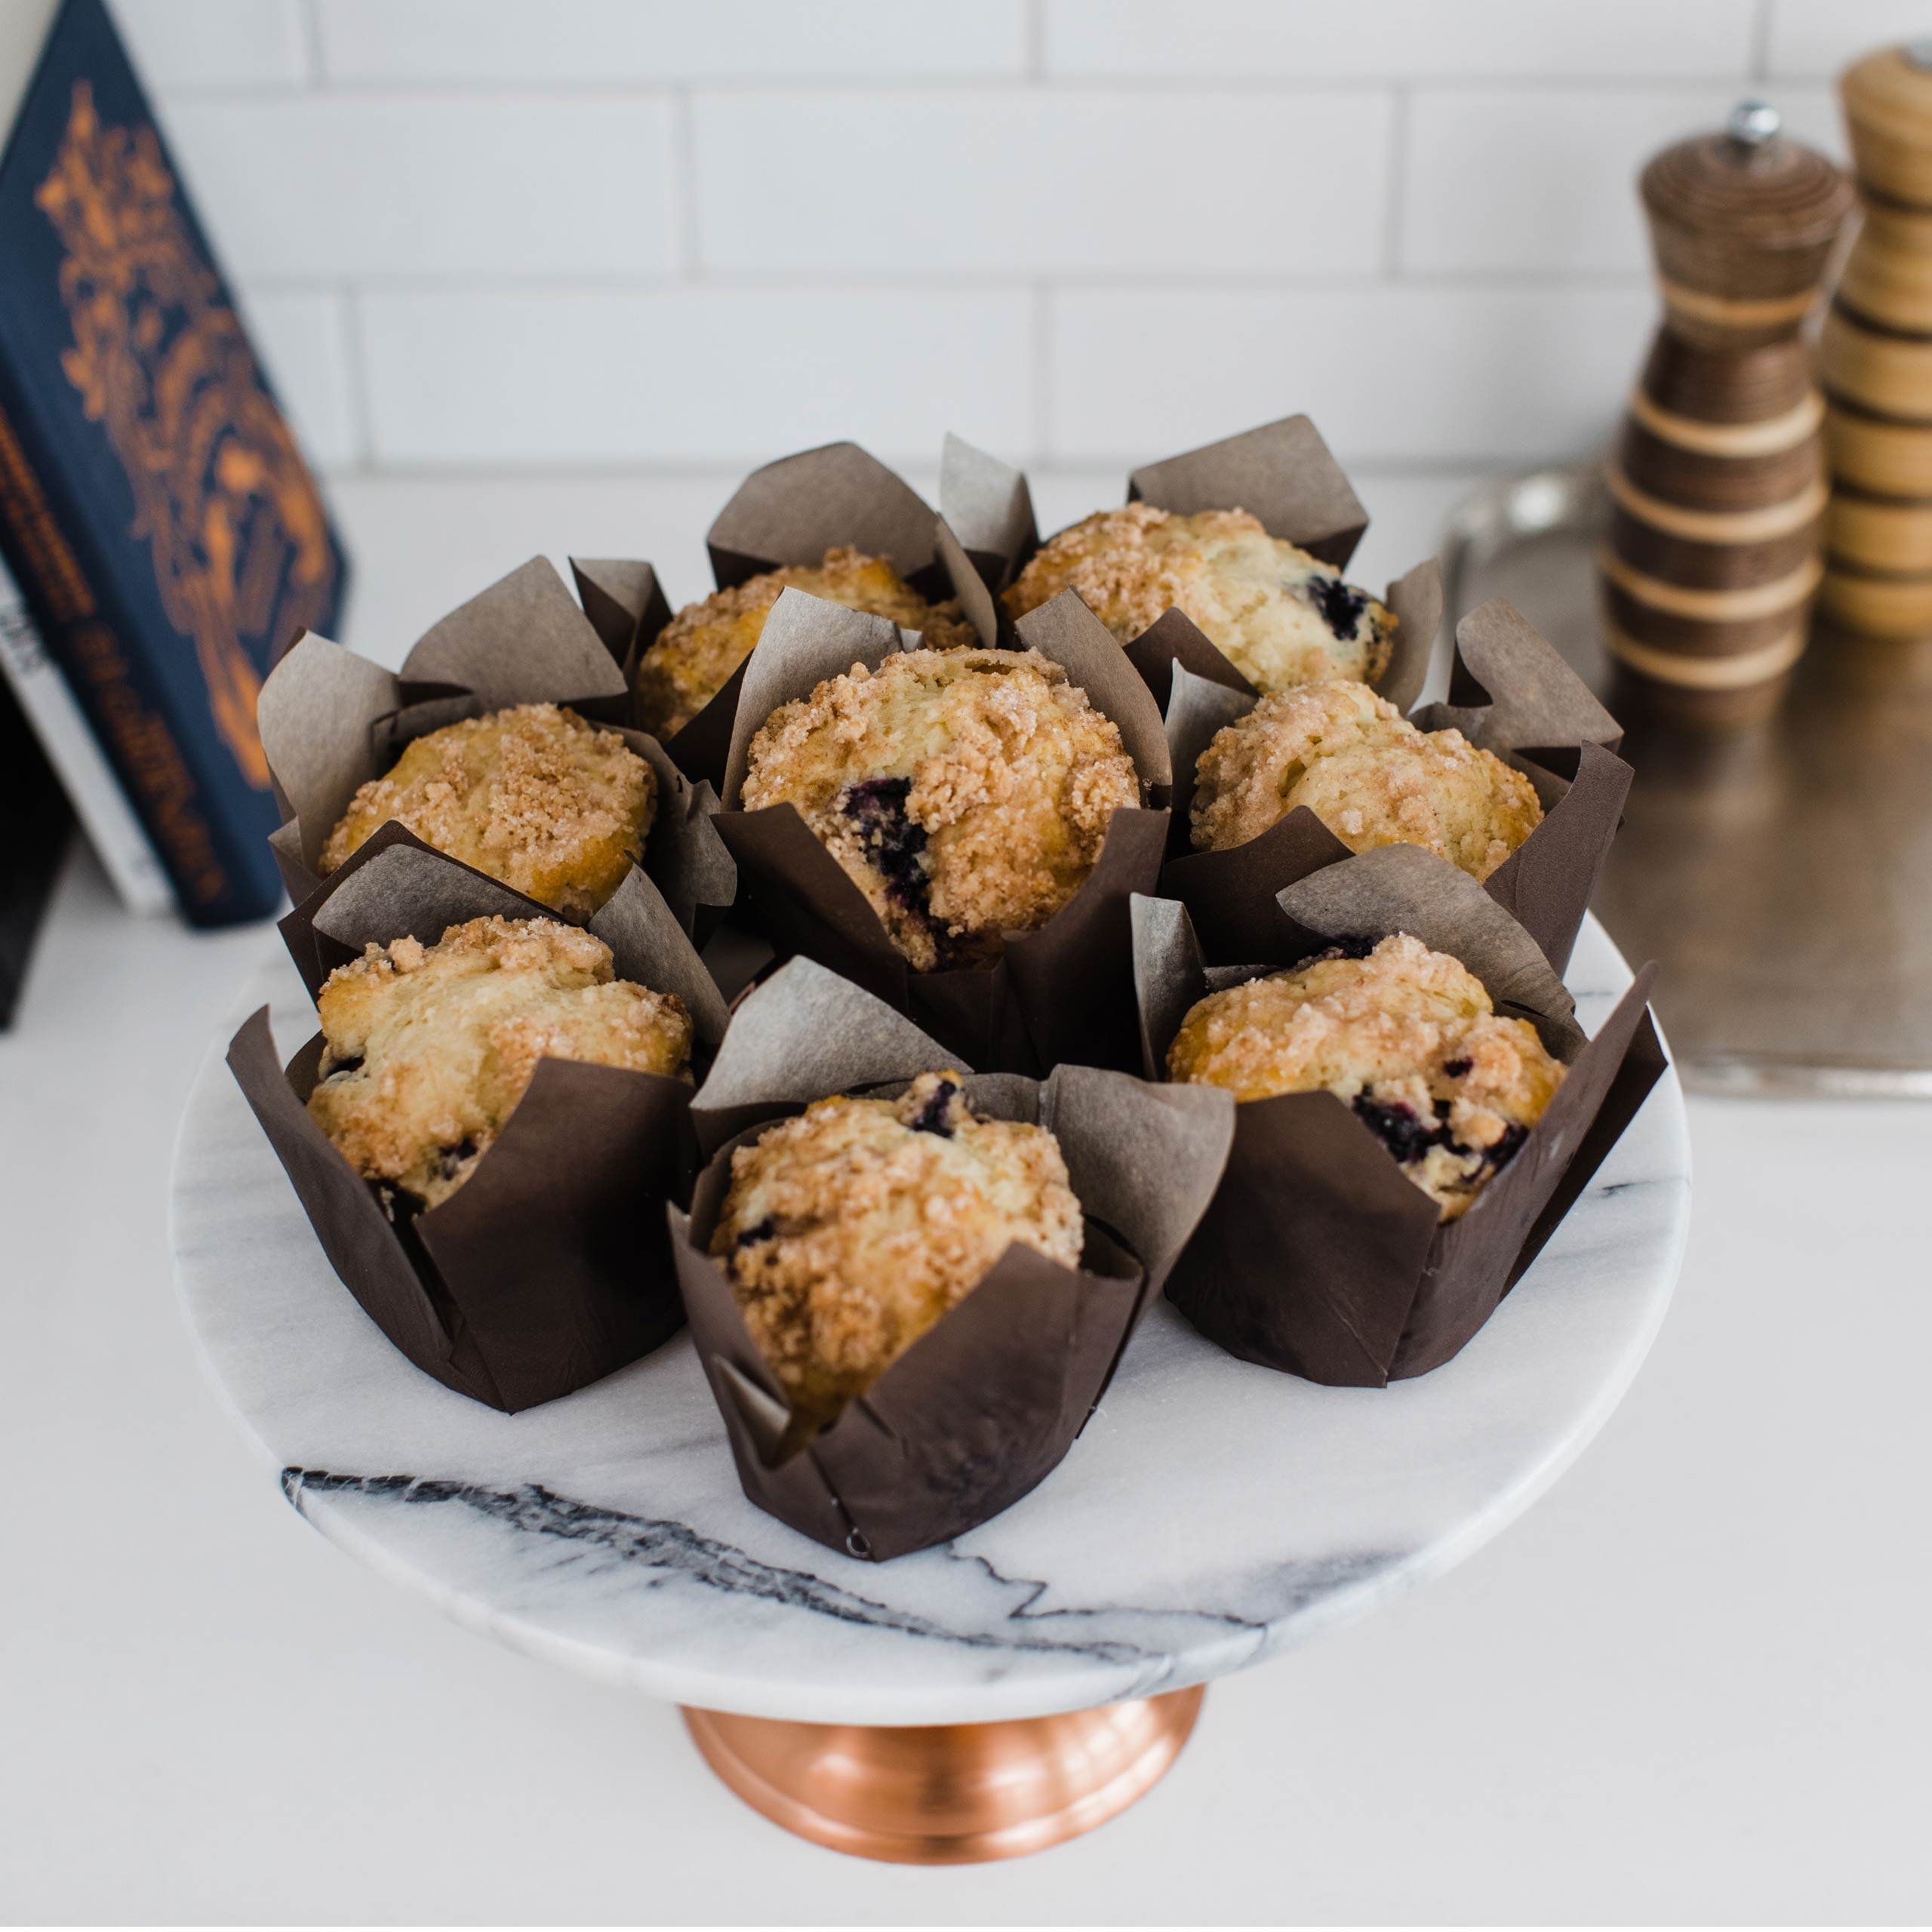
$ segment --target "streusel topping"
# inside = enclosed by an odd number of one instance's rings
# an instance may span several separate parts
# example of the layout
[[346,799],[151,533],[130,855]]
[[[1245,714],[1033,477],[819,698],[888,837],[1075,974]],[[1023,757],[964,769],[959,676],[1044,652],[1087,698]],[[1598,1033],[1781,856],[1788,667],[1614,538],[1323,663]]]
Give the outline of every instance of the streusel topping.
[[1484,1183],[1513,1156],[1564,1075],[1529,1021],[1496,1015],[1487,988],[1460,961],[1404,934],[1386,937],[1363,958],[1338,952],[1205,997],[1189,1009],[1168,1053],[1170,1078],[1224,1087],[1242,1102],[1325,1089],[1348,1103],[1448,1220],[1464,1212]]
[[1058,534],[1036,553],[1003,598],[1008,614],[1017,618],[1071,587],[1122,643],[1131,642],[1171,608],[1180,610],[1260,692],[1274,691],[1313,678],[1343,675],[1373,681],[1387,667],[1397,619],[1386,608],[1305,550],[1269,534],[1257,518],[1238,509],[1177,515],[1141,503],[1094,514]]
[[616,977],[611,948],[589,933],[555,921],[488,917],[449,928],[434,946],[405,936],[335,970],[317,999],[326,1050],[308,1109],[357,1171],[432,1208],[462,1187],[504,1126],[546,1056],[688,1078],[693,1027],[680,999]]
[[804,1426],[821,1427],[980,1283],[1012,1243],[1023,1243],[1071,1269],[1079,1265],[1084,1226],[1057,1139],[1045,1128],[977,1115],[964,1103],[956,1072],[922,1074],[897,1100],[841,1097],[821,1100],[734,1150],[731,1186],[709,1245],[730,1275],[748,1327]]
[[859,663],[774,712],[753,739],[742,802],[752,811],[789,801],[867,897],[900,952],[919,970],[977,963],[998,956],[1005,932],[1038,927],[1073,897],[1096,863],[1113,811],[1140,803],[1140,784],[1117,728],[1055,665],[1037,653],[979,650],[891,653],[875,672]]
[[641,656],[634,681],[645,728],[666,737],[687,724],[723,687],[756,645],[771,608],[788,586],[848,608],[888,618],[901,628],[920,632],[930,649],[977,645],[979,638],[954,599],[931,605],[903,582],[890,561],[844,546],[828,550],[819,565],[789,565],[758,574],[682,608]]
[[1253,839],[1299,806],[1306,805],[1353,852],[1399,843],[1423,846],[1481,880],[1488,878],[1540,823],[1543,812],[1529,779],[1453,729],[1424,734],[1359,681],[1337,678],[1311,682],[1262,699],[1247,715],[1218,732],[1198,759],[1191,815],[1192,840],[1198,850],[1228,850]]
[[536,703],[453,723],[412,741],[387,775],[362,785],[324,847],[320,866],[325,875],[341,866],[386,821],[397,819],[426,842],[571,917],[588,918],[611,895],[641,854],[655,812],[656,780],[650,766],[614,732],[597,729],[565,706]]

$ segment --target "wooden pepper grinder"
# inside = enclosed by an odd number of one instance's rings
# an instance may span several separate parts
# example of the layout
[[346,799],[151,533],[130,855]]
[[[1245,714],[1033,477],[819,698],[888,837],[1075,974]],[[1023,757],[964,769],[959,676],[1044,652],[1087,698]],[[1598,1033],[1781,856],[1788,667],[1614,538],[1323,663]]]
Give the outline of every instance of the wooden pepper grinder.
[[1639,180],[1665,308],[1606,475],[1614,504],[1611,535],[1600,555],[1607,645],[1650,709],[1681,722],[1727,725],[1762,716],[1774,707],[1806,641],[1808,611],[1820,576],[1820,534],[1826,499],[1820,401],[1799,334],[1851,199],[1848,183],[1826,156],[1781,134],[1774,109],[1750,100],[1735,109],[1724,131],[1687,139],[1654,157]]
[[1828,401],[1827,434],[1833,484],[1826,534],[1828,563],[1820,602],[1820,629],[1829,647],[1859,648],[1869,663],[1907,669],[1909,660],[1932,658],[1932,41],[1884,49],[1852,65],[1841,78],[1841,94],[1864,209],[1863,223],[1834,297],[1820,341],[1820,373]]

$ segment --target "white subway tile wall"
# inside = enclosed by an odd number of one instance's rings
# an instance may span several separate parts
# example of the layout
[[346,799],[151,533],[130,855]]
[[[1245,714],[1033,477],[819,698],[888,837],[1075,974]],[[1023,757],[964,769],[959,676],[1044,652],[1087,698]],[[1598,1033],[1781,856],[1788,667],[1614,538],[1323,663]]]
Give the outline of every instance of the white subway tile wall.
[[1137,272],[1163,281],[1204,274],[1262,280],[1371,272],[1380,266],[1394,107],[1387,90],[1347,88],[1298,94],[1287,103],[1192,86],[1149,91],[1009,87],[848,92],[807,89],[698,91],[693,106],[697,266],[727,273],[1041,278]]
[[112,0],[298,425],[357,534],[444,529],[438,509],[396,514],[403,483],[485,504],[505,532],[521,478],[552,525],[593,500],[703,525],[734,472],[761,459],[841,434],[924,471],[948,426],[1039,472],[1049,521],[1115,494],[1121,466],[1303,408],[1374,491],[1440,508],[1451,480],[1590,451],[1612,424],[1654,313],[1633,179],[1645,155],[1762,92],[1802,137],[1842,152],[1832,78],[1861,51],[1932,26],[1927,0]]
[[512,285],[542,277],[663,279],[676,267],[673,107],[664,97],[549,99],[518,91],[405,95],[323,91],[267,99],[185,97],[164,103],[168,131],[219,242],[243,281],[366,282],[475,278]]
[[312,73],[306,0],[112,0],[112,10],[147,82],[153,88],[285,89],[306,84]]
[[339,470],[358,465],[368,451],[362,424],[362,403],[355,368],[348,297],[339,292],[256,286],[242,291],[245,313],[262,358],[278,383],[282,405],[299,426],[309,459],[326,469]]
[[603,465],[748,462],[847,435],[893,457],[932,460],[949,426],[997,449],[1024,448],[1031,441],[1033,384],[1030,301],[1023,290],[823,287],[774,285],[755,288],[691,287],[645,292],[609,289],[368,291],[358,297],[374,457],[383,464],[564,466],[578,457]]
[[[1689,131],[1720,125],[1738,97],[1738,85],[1600,88],[1552,82],[1539,85],[1459,85],[1414,91],[1407,142],[1399,260],[1402,270],[1426,276],[1555,278],[1611,274],[1639,278],[1647,271],[1648,244],[1634,181],[1648,156]],[[1772,89],[1791,133],[1836,151],[1835,109],[1826,91],[1807,85]]]
[[1692,76],[1733,77],[1746,70],[1758,24],[1758,0],[1046,0],[1044,68],[1053,78],[1133,75],[1159,80],[1172,77],[1251,76],[1290,82],[1304,76],[1421,82],[1488,77],[1644,78]]
[[1778,0],[1769,21],[1766,42],[1767,72],[1773,76],[1831,78],[1854,55],[1880,45],[1922,38],[1932,30],[1932,19],[1921,0]]
[[906,81],[1022,76],[1029,68],[1026,0],[325,0],[316,10],[323,72],[338,82],[662,84],[672,82],[810,79],[835,85],[863,78]]
[[1527,460],[1586,451],[1606,426],[1638,355],[1653,304],[1644,285],[1426,285],[1357,279],[1345,285],[1282,290],[1141,288],[1129,285],[1063,291],[1051,300],[1047,451],[1058,462],[1168,454],[1297,406],[1307,408],[1344,461],[1361,459],[1389,465]]

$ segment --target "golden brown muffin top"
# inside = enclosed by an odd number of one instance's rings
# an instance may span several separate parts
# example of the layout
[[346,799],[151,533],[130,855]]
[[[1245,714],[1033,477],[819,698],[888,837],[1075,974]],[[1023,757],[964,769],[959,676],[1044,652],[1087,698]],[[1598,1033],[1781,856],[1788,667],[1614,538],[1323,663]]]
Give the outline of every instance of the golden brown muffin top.
[[1324,1089],[1349,1104],[1448,1220],[1463,1212],[1487,1177],[1512,1157],[1553,1095],[1564,1073],[1527,1020],[1497,1016],[1486,987],[1460,961],[1404,934],[1384,937],[1364,958],[1334,954],[1206,996],[1186,1014],[1167,1055],[1169,1078],[1223,1087],[1243,1102]]
[[609,897],[640,856],[655,811],[656,778],[650,766],[614,733],[595,728],[567,707],[537,703],[501,710],[429,731],[408,746],[388,774],[361,786],[323,848],[319,868],[325,875],[343,864],[385,822],[395,818],[426,842],[550,907],[576,917],[589,917]]
[[1306,805],[1353,852],[1399,843],[1423,846],[1480,879],[1487,878],[1541,822],[1543,812],[1529,779],[1453,729],[1424,734],[1359,681],[1325,678],[1260,699],[1252,711],[1217,733],[1198,759],[1190,817],[1192,844],[1199,850],[1228,850],[1253,839],[1299,806]]
[[308,1110],[356,1171],[432,1208],[457,1191],[502,1130],[545,1056],[687,1078],[693,1027],[680,999],[616,977],[611,948],[589,933],[555,921],[488,917],[450,928],[434,946],[406,937],[365,952],[330,974],[317,999],[326,1048]]
[[1341,675],[1373,681],[1387,666],[1398,620],[1386,608],[1306,551],[1269,534],[1257,518],[1239,509],[1177,515],[1141,503],[1092,514],[1043,545],[1002,597],[1008,614],[1017,618],[1072,588],[1121,643],[1131,642],[1171,608],[1180,610],[1260,692],[1278,691],[1312,678]]
[[956,1072],[922,1074],[898,1100],[840,1097],[820,1100],[733,1152],[731,1185],[709,1245],[731,1278],[748,1327],[804,1426],[822,1427],[980,1281],[1012,1243],[1026,1244],[1070,1269],[1078,1267],[1084,1236],[1083,1219],[1055,1136],[1032,1124],[983,1118],[965,1105]]
[[773,713],[752,740],[742,802],[751,811],[789,801],[866,894],[899,949],[918,970],[974,963],[998,955],[1003,932],[1037,928],[1073,897],[1097,860],[1113,811],[1140,803],[1140,783],[1116,727],[1056,665],[1035,652],[977,650],[891,653],[874,672],[860,663]]
[[931,605],[903,582],[889,560],[841,546],[828,550],[819,565],[786,565],[753,577],[683,608],[641,656],[634,679],[645,728],[666,737],[686,725],[724,685],[757,642],[770,610],[787,587],[854,609],[888,618],[903,629],[921,632],[928,648],[950,648],[977,644],[980,640],[955,599]]

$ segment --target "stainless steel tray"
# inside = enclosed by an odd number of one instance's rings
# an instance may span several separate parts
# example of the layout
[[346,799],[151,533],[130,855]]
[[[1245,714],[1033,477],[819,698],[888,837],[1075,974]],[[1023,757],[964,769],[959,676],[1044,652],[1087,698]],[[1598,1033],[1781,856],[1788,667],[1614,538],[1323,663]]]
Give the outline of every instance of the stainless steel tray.
[[1496,595],[1505,595],[1551,639],[1624,721],[1637,780],[1593,906],[1628,958],[1661,962],[1657,1007],[1687,1082],[1706,1091],[1932,1097],[1932,690],[1873,673],[1821,638],[1804,658],[1781,709],[1769,722],[1721,737],[1694,736],[1645,718],[1618,681],[1601,641],[1592,557],[1607,522],[1607,500],[1594,465],[1540,471],[1496,484],[1468,500],[1453,516],[1444,549],[1450,611],[1459,614]]

